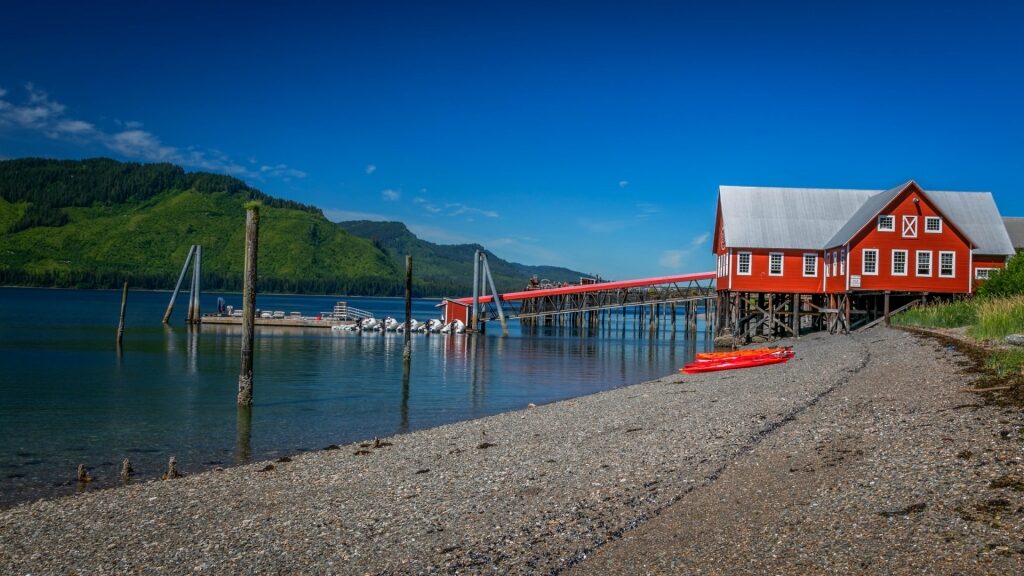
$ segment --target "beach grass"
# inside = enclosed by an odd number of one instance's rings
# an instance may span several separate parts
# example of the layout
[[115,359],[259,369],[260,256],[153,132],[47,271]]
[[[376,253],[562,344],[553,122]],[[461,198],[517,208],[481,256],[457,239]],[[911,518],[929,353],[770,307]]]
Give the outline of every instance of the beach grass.
[[1021,376],[1024,372],[1024,350],[1014,349],[1007,349],[1005,350],[995,350],[991,351],[985,361],[985,366],[999,377],[1004,377]]
[[979,298],[971,300],[960,300],[948,303],[931,305],[908,310],[894,316],[892,322],[897,325],[930,328],[950,328],[967,327],[969,335],[980,340],[999,340],[1010,334],[1024,333],[1024,295],[998,298]]
[[969,330],[970,335],[979,339],[1001,339],[1010,334],[1024,333],[1024,294],[1005,298],[985,298],[976,300],[972,303],[976,313],[976,317]]
[[977,310],[975,301],[960,300],[949,303],[937,304],[913,308],[892,316],[892,323],[896,325],[911,326],[929,328],[955,328],[973,325],[977,320]]

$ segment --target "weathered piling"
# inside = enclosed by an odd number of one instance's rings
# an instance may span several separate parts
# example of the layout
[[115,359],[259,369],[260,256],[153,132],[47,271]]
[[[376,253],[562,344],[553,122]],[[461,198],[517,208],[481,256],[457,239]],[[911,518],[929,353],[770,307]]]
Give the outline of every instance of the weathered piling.
[[120,478],[122,483],[126,484],[130,482],[134,474],[134,470],[128,458],[125,458],[122,463],[120,474]]
[[251,462],[251,452],[252,407],[240,405],[237,408],[236,433],[236,464],[245,464]]
[[169,480],[181,477],[181,473],[177,469],[176,462],[176,458],[173,456],[171,456],[168,461],[167,470],[161,477],[162,480]]
[[174,305],[184,278],[187,272],[189,264],[192,258],[196,248],[196,246],[192,245],[189,250],[170,300],[165,312],[162,322],[165,324],[169,323],[169,320],[173,310]]
[[120,347],[122,343],[125,324],[126,307],[128,288],[127,280],[123,285],[119,321],[116,338],[117,345]]
[[242,406],[251,406],[253,391],[253,348],[255,317],[258,236],[259,218],[259,204],[251,203],[246,206],[245,251],[243,298],[243,319],[240,374],[239,373],[237,405]]
[[406,259],[405,288],[405,315],[404,338],[403,360],[408,363],[411,358],[411,326],[412,306],[411,302],[412,294],[412,256],[407,254]]
[[79,464],[76,473],[77,481],[82,484],[92,482],[93,478],[89,475],[87,470],[84,464]]
[[196,249],[193,261],[193,268],[192,285],[188,315],[188,323],[197,324],[201,322],[200,296],[201,288],[200,280],[201,276],[202,245],[196,245]]

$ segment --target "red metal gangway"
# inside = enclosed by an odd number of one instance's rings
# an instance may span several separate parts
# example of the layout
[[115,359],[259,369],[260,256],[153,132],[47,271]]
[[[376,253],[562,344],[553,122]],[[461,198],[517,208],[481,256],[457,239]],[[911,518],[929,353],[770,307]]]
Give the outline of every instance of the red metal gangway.
[[[703,272],[678,275],[526,290],[501,294],[497,297],[507,318],[524,318],[665,303],[701,300],[714,297],[714,280],[717,276],[715,272]],[[473,302],[472,296],[458,299],[445,299],[444,304],[446,322],[459,319],[468,324]],[[493,296],[488,295],[477,298],[480,306],[479,319],[484,322],[498,317]]]

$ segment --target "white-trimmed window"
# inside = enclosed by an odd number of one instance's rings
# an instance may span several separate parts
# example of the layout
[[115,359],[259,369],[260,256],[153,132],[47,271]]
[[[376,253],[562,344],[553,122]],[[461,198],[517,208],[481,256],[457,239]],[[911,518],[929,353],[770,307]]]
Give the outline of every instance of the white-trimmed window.
[[751,267],[752,254],[749,252],[739,252],[737,255],[737,275],[751,275]]
[[916,238],[918,235],[918,216],[914,215],[904,215],[902,218],[902,236],[905,238]]
[[769,276],[783,276],[783,253],[775,252],[769,253]]
[[892,215],[879,215],[877,223],[877,230],[881,232],[891,232],[895,231],[895,217]]
[[979,268],[981,267],[975,269],[975,279],[980,280],[988,280],[993,272],[997,270],[996,268]]
[[817,254],[811,253],[805,253],[803,257],[803,277],[816,277],[818,273],[818,258]]
[[916,251],[916,276],[929,277],[932,275],[932,252],[925,250],[923,251]]
[[840,249],[839,256],[839,275],[845,275],[845,251]]
[[948,278],[955,278],[955,252],[949,251],[939,251],[939,269],[938,273],[939,277]]
[[925,233],[942,233],[943,229],[943,226],[941,217],[935,216],[926,216],[925,219]]
[[878,249],[862,249],[862,275],[878,275]]
[[835,276],[837,272],[838,254],[836,251],[832,252],[831,265],[831,271],[833,276]]
[[895,276],[907,276],[908,256],[908,250],[893,249],[892,251],[891,274]]

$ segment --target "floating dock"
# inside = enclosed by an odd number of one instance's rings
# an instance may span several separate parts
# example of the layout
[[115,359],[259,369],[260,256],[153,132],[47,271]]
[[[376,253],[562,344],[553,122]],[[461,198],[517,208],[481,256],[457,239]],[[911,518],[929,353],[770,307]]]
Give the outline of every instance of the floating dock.
[[[352,327],[356,324],[357,320],[340,320],[329,318],[318,320],[314,318],[304,317],[267,318],[255,317],[255,326],[291,327],[308,328],[319,328],[330,329],[334,326]],[[216,314],[208,314],[201,317],[201,324],[230,325],[242,325],[242,317]]]

